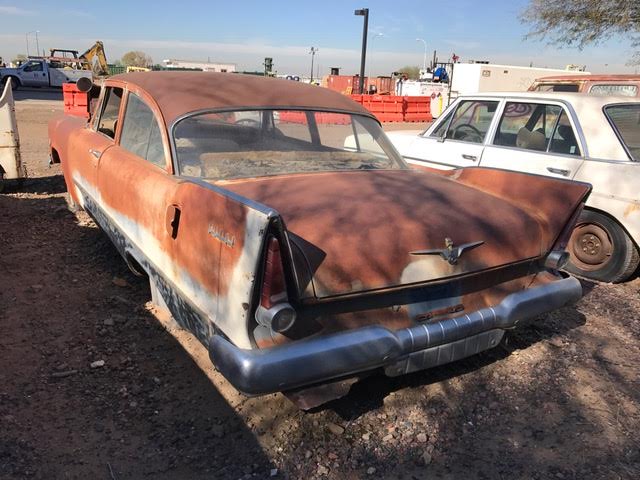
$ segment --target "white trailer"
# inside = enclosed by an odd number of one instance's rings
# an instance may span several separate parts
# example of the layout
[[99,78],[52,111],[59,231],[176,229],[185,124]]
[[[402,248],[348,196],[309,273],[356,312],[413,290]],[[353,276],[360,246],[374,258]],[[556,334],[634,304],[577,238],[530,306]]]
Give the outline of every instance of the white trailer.
[[85,77],[92,79],[92,71],[79,68],[74,68],[74,66],[80,66],[81,59],[74,64],[68,63],[51,62],[46,58],[31,58],[18,68],[4,68],[0,69],[0,85],[5,85],[9,79],[12,81],[12,88],[15,89],[21,87],[61,87],[63,83],[76,83],[78,79]]
[[[476,63],[455,63],[453,67],[451,85],[452,97],[460,95],[471,95],[486,92],[517,91],[526,91],[531,86],[535,79],[545,76],[567,74],[567,69],[557,69]],[[571,71],[570,74],[589,74],[590,72]]]

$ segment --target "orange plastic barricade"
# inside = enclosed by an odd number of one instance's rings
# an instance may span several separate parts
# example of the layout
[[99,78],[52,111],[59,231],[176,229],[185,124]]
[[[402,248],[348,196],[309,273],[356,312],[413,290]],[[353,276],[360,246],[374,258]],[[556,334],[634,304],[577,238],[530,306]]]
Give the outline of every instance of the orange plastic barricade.
[[62,86],[63,91],[64,113],[70,115],[78,116],[88,118],[89,116],[89,111],[88,92],[81,92],[77,87],[75,83],[64,83]]
[[405,106],[404,113],[404,121],[411,122],[425,122],[432,121],[433,118],[431,112],[431,97],[427,96],[404,96],[404,102]]

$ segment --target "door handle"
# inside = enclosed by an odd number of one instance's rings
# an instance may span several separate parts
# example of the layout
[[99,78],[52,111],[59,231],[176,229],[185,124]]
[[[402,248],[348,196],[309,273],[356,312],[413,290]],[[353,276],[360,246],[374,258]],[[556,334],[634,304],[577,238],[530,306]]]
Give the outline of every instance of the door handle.
[[474,162],[478,160],[477,156],[473,155],[466,154],[462,154],[462,158],[466,160],[474,161]]
[[103,152],[95,149],[89,149],[89,153],[97,159],[99,159],[102,153]]
[[547,167],[547,170],[551,173],[561,175],[567,177],[568,177],[571,172],[570,170],[564,169],[555,168],[551,167]]
[[165,219],[167,232],[170,234],[171,238],[176,239],[178,234],[178,230],[180,221],[181,213],[180,207],[177,205],[169,205],[167,208],[166,215]]

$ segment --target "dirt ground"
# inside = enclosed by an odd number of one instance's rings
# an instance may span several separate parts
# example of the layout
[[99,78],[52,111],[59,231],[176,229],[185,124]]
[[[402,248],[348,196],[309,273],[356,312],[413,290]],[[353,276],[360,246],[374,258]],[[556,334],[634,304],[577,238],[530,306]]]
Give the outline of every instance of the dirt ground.
[[228,479],[254,478],[499,479],[640,479],[640,279],[620,285],[584,283],[586,296],[576,305],[547,315],[508,335],[498,348],[455,364],[394,379],[378,375],[357,384],[348,396],[311,412],[300,412],[280,394],[250,399],[239,394],[212,368],[204,348],[190,335],[164,327],[148,310],[149,290],[145,280],[131,275],[115,249],[86,215],[69,213],[64,200],[65,186],[58,166],[48,168],[46,121],[61,110],[60,102],[23,100],[16,102],[23,156],[31,177],[18,192],[0,195],[0,476],[4,479]]

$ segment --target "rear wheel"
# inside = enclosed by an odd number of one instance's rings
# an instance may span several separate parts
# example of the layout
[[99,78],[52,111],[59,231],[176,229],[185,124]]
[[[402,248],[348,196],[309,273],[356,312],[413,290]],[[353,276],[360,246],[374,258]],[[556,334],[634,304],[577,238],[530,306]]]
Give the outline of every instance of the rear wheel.
[[635,272],[640,262],[640,258],[637,247],[623,228],[613,219],[603,214],[590,210],[584,210],[574,229],[567,248],[571,255],[571,259],[565,270],[575,274],[600,281],[616,283],[623,281]]

